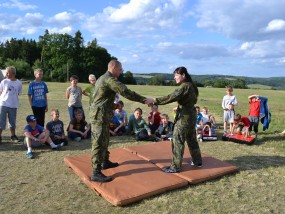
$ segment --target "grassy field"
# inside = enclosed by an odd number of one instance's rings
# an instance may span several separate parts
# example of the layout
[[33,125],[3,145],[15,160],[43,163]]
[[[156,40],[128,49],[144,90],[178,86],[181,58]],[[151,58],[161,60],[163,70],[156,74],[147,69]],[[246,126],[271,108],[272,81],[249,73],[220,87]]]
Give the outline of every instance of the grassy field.
[[[238,173],[196,185],[192,185],[149,198],[125,207],[115,207],[104,199],[98,196],[91,190],[73,173],[64,164],[63,159],[67,156],[73,156],[90,153],[90,141],[86,140],[79,143],[70,141],[69,145],[58,151],[53,151],[46,147],[34,150],[36,158],[28,161],[25,157],[26,150],[20,144],[4,141],[0,145],[0,213],[112,213],[236,213],[285,213],[285,139],[276,133],[285,129],[285,91],[271,90],[260,90],[248,89],[246,90],[233,90],[239,102],[236,112],[246,116],[249,106],[247,100],[248,94],[258,94],[269,98],[269,104],[272,115],[272,121],[269,129],[263,133],[261,123],[259,139],[254,145],[250,146],[221,141],[200,143],[202,152],[235,165],[241,169]],[[200,107],[207,106],[220,124],[222,115],[221,102],[225,93],[225,89],[205,88],[199,88],[200,94],[198,103]],[[50,108],[60,108],[60,117],[67,126],[68,120],[67,101],[65,97],[65,90],[69,83],[47,83],[50,91],[48,95]],[[28,85],[24,85],[23,90],[24,94],[20,96],[20,107],[18,111],[17,128],[17,135],[22,137],[26,116],[31,113],[26,93]],[[173,91],[175,87],[135,86],[130,86],[130,88],[146,96],[155,97],[165,95]],[[130,136],[112,137],[111,148],[124,147],[136,144],[144,144],[148,142],[137,142]],[[128,101],[124,99],[126,112],[130,113],[141,104]],[[176,103],[158,107],[160,112],[168,113],[172,119],[172,109]],[[148,106],[142,106],[144,113],[142,117],[146,118],[149,111]],[[88,98],[84,96],[83,103],[87,114]],[[10,135],[9,130],[3,130],[3,137],[8,139]],[[49,113],[46,113],[46,123],[49,119]],[[217,130],[220,136],[223,130]],[[86,84],[80,84],[84,89]]]
[[272,86],[263,85],[259,84],[248,84],[248,86],[247,84],[248,88],[253,89],[262,89],[263,90],[268,89],[272,89]]

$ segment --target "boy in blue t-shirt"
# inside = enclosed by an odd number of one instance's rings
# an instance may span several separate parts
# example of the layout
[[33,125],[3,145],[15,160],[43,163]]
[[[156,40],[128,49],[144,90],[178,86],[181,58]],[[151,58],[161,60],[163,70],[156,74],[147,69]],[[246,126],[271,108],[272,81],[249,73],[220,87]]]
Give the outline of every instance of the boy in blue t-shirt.
[[110,122],[109,129],[110,135],[112,136],[116,136],[116,135],[120,136],[125,131],[125,127],[123,122],[119,120],[119,118],[115,115],[114,115]]
[[46,84],[43,80],[42,82],[43,74],[43,70],[41,69],[36,69],[34,72],[35,80],[33,81],[29,84],[28,93],[29,102],[31,106],[34,115],[37,119],[37,124],[38,124],[43,127],[45,126],[45,114],[48,110],[48,102],[47,97],[48,89]]
[[32,147],[38,147],[46,143],[46,142],[50,145],[52,149],[58,149],[63,146],[63,144],[55,145],[51,140],[49,131],[43,127],[37,124],[36,117],[35,119],[34,115],[28,115],[26,119],[28,125],[25,126],[24,131],[24,136],[25,136],[24,140],[24,144],[28,149],[26,156],[29,159],[35,158],[32,152]]

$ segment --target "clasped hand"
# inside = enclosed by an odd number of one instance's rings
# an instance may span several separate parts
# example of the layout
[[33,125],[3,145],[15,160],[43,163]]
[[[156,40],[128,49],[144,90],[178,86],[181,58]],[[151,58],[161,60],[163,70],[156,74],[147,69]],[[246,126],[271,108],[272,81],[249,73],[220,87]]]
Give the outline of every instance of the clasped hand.
[[152,106],[154,103],[154,98],[146,98],[145,100],[144,98],[144,103],[148,105],[148,106]]

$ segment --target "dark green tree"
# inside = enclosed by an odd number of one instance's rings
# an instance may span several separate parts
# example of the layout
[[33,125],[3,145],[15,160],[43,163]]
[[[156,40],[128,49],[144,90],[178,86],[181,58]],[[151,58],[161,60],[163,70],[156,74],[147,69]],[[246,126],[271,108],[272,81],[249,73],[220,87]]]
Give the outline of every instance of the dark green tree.
[[148,85],[165,85],[164,78],[163,80],[163,75],[157,74],[159,75],[156,75],[152,77],[148,80]]

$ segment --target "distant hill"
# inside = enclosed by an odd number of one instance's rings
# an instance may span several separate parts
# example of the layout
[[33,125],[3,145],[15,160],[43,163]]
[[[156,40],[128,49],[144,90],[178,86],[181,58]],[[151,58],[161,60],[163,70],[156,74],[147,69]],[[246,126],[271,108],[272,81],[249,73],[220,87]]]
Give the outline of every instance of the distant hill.
[[[254,87],[254,85],[259,88],[263,86],[265,87],[263,88],[281,89],[285,89],[285,77],[272,77],[268,78],[250,77],[239,76],[221,75],[191,75],[194,81],[196,81],[203,84],[206,80],[210,80],[215,81],[222,79],[226,79],[231,80],[241,79],[245,80],[246,84]],[[162,75],[165,81],[166,80],[173,80],[173,74],[157,73],[150,73],[148,74],[133,74],[138,84],[143,84],[147,83],[148,79],[156,75]]]

